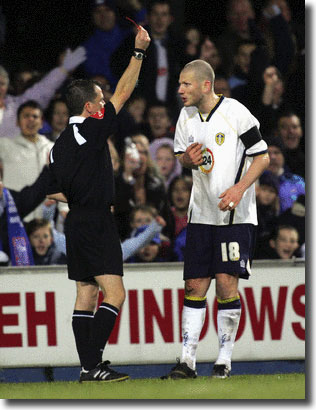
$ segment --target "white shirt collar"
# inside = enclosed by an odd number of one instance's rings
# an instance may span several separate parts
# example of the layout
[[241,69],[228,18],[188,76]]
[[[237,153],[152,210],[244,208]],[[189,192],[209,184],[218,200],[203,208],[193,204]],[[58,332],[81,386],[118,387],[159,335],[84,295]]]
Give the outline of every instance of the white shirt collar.
[[78,116],[73,116],[69,118],[69,124],[77,123],[81,123],[84,122],[85,118],[86,120],[86,117]]

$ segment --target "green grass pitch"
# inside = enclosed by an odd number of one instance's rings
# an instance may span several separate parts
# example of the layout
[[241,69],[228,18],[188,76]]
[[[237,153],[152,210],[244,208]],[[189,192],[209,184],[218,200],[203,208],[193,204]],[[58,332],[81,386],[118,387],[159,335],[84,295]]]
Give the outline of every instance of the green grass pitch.
[[197,379],[183,380],[136,379],[113,383],[91,382],[80,384],[76,382],[28,383],[0,383],[0,399],[7,399],[123,399],[196,399],[305,399],[305,374],[277,374],[275,375],[250,375],[234,376],[224,380],[207,377],[198,377]]

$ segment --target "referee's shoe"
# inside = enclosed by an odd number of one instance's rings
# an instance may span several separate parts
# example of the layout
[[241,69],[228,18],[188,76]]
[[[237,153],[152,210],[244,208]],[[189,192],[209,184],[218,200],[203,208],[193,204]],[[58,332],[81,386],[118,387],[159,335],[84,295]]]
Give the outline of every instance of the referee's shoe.
[[161,379],[181,379],[196,378],[197,376],[197,372],[189,368],[187,364],[185,362],[181,363],[179,359],[177,359],[177,363],[171,370],[167,375],[161,377]]
[[111,361],[105,361],[100,363],[93,369],[89,371],[82,368],[80,373],[80,377],[79,382],[97,381],[110,382],[116,382],[125,380],[129,378],[128,374],[119,373],[108,367]]

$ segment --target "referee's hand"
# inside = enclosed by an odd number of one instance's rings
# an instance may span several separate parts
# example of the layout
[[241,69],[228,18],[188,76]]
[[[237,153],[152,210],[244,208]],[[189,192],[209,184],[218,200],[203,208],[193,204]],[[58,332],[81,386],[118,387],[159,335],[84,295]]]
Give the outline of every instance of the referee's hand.
[[149,45],[151,40],[147,31],[141,26],[139,26],[138,32],[135,39],[135,48],[137,48],[145,50],[147,49]]

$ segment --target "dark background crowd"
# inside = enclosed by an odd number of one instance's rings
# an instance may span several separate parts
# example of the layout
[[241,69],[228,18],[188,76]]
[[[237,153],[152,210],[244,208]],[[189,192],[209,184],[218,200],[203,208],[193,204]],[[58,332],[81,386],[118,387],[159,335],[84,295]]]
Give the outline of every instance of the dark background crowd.
[[177,95],[179,73],[185,64],[195,59],[203,59],[211,64],[215,72],[215,92],[239,100],[258,118],[262,135],[268,145],[271,165],[256,184],[258,217],[257,245],[254,254],[254,259],[286,259],[305,256],[305,2],[290,0],[228,0],[217,2],[208,1],[126,0],[29,1],[3,0],[0,6],[0,167],[3,182],[0,188],[0,228],[1,248],[0,263],[9,265],[7,206],[1,191],[6,188],[11,192],[31,244],[35,264],[65,263],[64,223],[68,210],[67,206],[45,200],[45,185],[49,150],[67,123],[69,117],[63,94],[68,83],[75,78],[93,78],[100,83],[106,100],[110,99],[115,87],[131,56],[135,37],[135,28],[124,16],[130,17],[147,29],[152,39],[137,86],[131,98],[118,116],[118,128],[109,141],[115,176],[116,200],[113,209],[122,242],[139,236],[158,216],[161,230],[145,246],[136,249],[126,262],[182,261],[186,234],[187,212],[192,182],[190,171],[183,169],[173,154],[173,141],[176,123],[182,104]]

